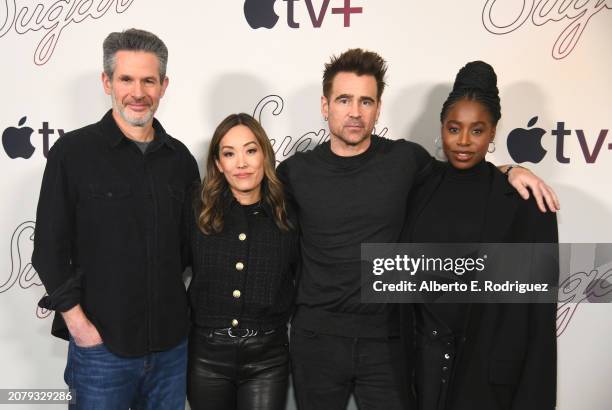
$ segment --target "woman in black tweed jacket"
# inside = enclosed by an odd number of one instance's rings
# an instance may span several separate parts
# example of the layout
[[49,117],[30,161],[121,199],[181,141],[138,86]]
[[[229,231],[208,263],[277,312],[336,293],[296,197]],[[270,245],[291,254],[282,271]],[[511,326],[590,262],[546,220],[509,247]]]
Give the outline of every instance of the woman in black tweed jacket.
[[257,121],[247,114],[232,114],[219,124],[210,143],[205,176],[195,202],[195,216],[192,226],[191,247],[193,276],[189,290],[193,327],[189,342],[188,399],[192,409],[284,409],[288,384],[288,357],[286,324],[290,316],[295,292],[294,277],[298,246],[295,225],[289,218],[281,184],[276,176],[274,152],[263,129]]

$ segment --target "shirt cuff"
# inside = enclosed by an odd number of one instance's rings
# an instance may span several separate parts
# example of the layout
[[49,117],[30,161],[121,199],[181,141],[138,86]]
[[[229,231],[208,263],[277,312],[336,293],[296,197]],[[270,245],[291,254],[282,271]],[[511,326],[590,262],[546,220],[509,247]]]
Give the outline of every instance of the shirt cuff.
[[72,277],[58,288],[53,291],[51,295],[46,295],[38,302],[38,306],[45,309],[60,312],[65,312],[80,303],[81,285],[81,275],[79,274]]

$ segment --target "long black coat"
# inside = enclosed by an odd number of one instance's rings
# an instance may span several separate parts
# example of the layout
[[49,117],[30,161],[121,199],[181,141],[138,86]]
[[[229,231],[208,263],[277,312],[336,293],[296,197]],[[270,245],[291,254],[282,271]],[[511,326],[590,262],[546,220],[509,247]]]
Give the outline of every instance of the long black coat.
[[[455,362],[455,370],[447,396],[445,410],[546,410],[555,408],[556,398],[556,306],[552,304],[471,304],[469,310],[464,337]],[[491,164],[486,164],[491,168],[492,180],[486,211],[483,241],[503,243],[558,243],[556,215],[552,213],[541,214],[533,198],[524,201],[508,183],[506,177]],[[432,177],[412,194],[402,241],[410,242],[411,231],[419,215],[440,185],[444,174],[442,165],[438,164]],[[401,330],[405,348],[407,370],[411,373],[415,362],[414,331],[415,327],[414,314],[415,305],[404,304],[400,307],[402,324]]]

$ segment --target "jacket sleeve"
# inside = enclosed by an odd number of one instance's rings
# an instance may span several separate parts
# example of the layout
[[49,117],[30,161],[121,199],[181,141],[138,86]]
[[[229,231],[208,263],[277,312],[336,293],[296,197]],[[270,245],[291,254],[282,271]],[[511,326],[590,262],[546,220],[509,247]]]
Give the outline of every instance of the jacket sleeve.
[[439,165],[440,161],[437,160],[428,153],[421,145],[414,143],[415,148],[414,151],[414,160],[416,164],[417,174],[416,173],[415,184],[418,185],[424,183],[432,173],[435,167]]
[[[528,346],[523,369],[512,405],[512,410],[554,410],[556,404],[557,364],[556,309],[556,303],[538,303],[529,305]],[[528,214],[529,226],[533,228],[531,234],[531,242],[558,244],[558,235],[556,213],[540,213],[534,201],[530,201]],[[554,270],[555,279],[558,283],[558,265]]]
[[286,200],[290,203],[290,205],[295,211],[296,205],[291,184],[290,181],[288,165],[287,159],[279,164],[276,170],[277,176],[281,182],[283,186],[283,191],[285,195]]
[[74,227],[75,223],[76,192],[69,181],[66,170],[66,164],[64,154],[64,145],[59,141],[50,150],[42,181],[36,216],[36,222],[32,263],[45,287],[48,294],[40,300],[39,305],[44,308],[61,312],[66,311],[80,303],[81,271],[75,264],[75,259],[73,254],[75,231]]
[[197,198],[200,193],[200,188],[201,182],[197,163],[192,155],[188,154],[186,169],[186,180],[185,197],[183,205],[180,231],[181,233],[181,246],[182,270],[184,271],[187,267],[191,267],[193,258],[191,246],[192,238],[192,232],[196,222],[195,217],[194,205]]

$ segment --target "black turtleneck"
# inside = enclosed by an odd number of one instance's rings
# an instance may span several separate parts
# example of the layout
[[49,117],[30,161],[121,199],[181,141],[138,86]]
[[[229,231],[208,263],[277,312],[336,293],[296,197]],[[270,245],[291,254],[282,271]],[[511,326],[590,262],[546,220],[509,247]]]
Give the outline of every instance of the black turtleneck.
[[457,169],[447,163],[441,183],[420,215],[414,229],[412,242],[419,243],[435,242],[436,243],[481,242],[482,230],[484,223],[485,208],[489,190],[490,173],[485,161],[482,161],[472,168],[464,170]]
[[[470,169],[460,170],[447,163],[440,184],[419,216],[413,231],[412,243],[461,243],[482,242],[482,234],[487,200],[489,195],[491,176],[486,161],[482,161]],[[426,309],[417,309],[417,316],[420,329],[426,331],[430,328],[437,328],[439,332],[445,329],[456,334],[463,332],[467,310],[467,304],[449,304],[440,303],[426,305]]]

